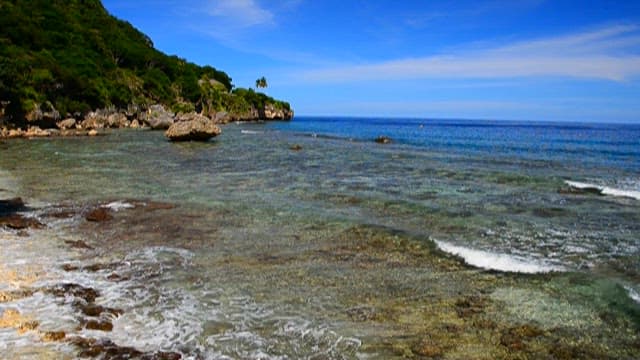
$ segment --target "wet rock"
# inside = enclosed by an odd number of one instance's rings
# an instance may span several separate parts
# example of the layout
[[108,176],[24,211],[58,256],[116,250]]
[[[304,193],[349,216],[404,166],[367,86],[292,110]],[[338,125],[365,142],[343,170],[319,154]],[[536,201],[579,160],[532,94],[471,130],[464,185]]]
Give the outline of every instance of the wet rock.
[[63,331],[48,331],[50,332],[46,332],[42,333],[41,337],[42,341],[47,342],[59,342],[65,339],[66,335],[67,334]]
[[131,278],[124,276],[122,276],[116,273],[113,273],[108,276],[107,275],[107,280],[114,282],[119,282],[128,280]]
[[86,221],[97,222],[104,222],[113,219],[113,217],[110,210],[106,208],[101,207],[93,210],[88,213],[85,217]]
[[121,316],[124,312],[123,310],[112,308],[106,307],[92,303],[85,304],[80,302],[75,302],[75,307],[79,309],[84,315],[92,317],[99,317],[102,313],[109,314],[115,316]]
[[79,270],[79,267],[74,265],[68,264],[64,264],[62,267],[63,270],[68,272],[72,271],[76,271]]
[[179,121],[170,126],[164,135],[171,141],[206,141],[222,133],[222,131],[213,121],[206,117],[194,113],[188,120]]
[[94,248],[90,246],[85,242],[81,240],[74,241],[70,240],[66,240],[65,243],[66,244],[70,246],[71,248],[80,249],[84,249],[91,250]]
[[37,219],[29,218],[19,214],[11,214],[13,215],[4,216],[0,217],[0,226],[4,226],[16,230],[20,230],[29,228],[38,229],[43,228],[44,224],[40,223]]
[[97,264],[88,265],[84,267],[83,268],[84,271],[95,272],[97,272],[103,270],[111,270],[116,268],[120,266],[122,264],[118,263],[95,263]]
[[86,134],[89,136],[97,136],[99,134],[97,130],[93,129],[91,130]]
[[297,144],[290,146],[290,150],[295,151],[299,151],[303,149],[301,145]]
[[78,284],[70,283],[61,284],[48,288],[43,289],[43,292],[50,294],[56,297],[63,297],[72,296],[83,300],[89,303],[94,302],[97,297],[99,296],[99,292],[95,289],[84,287]]
[[8,291],[4,292],[0,292],[0,303],[4,303],[14,301],[16,300],[25,298],[33,295],[34,291],[29,289],[21,289],[23,290]]
[[16,212],[25,210],[26,207],[23,201],[20,197],[4,200],[0,200],[0,216],[4,214],[8,214]]
[[104,320],[93,320],[93,319],[85,322],[83,325],[84,328],[90,330],[95,330],[107,332],[111,332],[113,329],[113,325],[110,321]]
[[388,144],[392,142],[391,138],[390,138],[386,136],[378,136],[374,141],[379,144]]
[[182,355],[178,353],[170,352],[155,352],[157,353],[141,355],[140,359],[143,360],[178,360],[182,359]]
[[97,340],[92,338],[73,337],[75,338],[70,339],[70,343],[80,348],[79,357],[86,357],[106,359],[127,359],[138,358],[144,354],[136,348],[119,346],[110,340],[106,339]]
[[39,326],[39,322],[31,320],[31,321],[22,322],[17,328],[18,332],[19,333],[23,333],[36,330]]

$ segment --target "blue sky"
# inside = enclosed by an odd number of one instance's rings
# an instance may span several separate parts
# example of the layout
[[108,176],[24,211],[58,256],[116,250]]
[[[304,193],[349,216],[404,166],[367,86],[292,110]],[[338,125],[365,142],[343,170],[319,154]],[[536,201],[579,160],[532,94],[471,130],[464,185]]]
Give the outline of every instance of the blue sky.
[[574,1],[552,0],[473,1],[281,0],[103,0],[104,5],[113,15],[130,22],[153,39],[156,48],[202,65],[211,65],[228,73],[236,86],[252,87],[258,77],[265,76],[269,84],[267,94],[289,101],[298,115],[331,115],[526,120],[622,122],[640,123],[640,1]]

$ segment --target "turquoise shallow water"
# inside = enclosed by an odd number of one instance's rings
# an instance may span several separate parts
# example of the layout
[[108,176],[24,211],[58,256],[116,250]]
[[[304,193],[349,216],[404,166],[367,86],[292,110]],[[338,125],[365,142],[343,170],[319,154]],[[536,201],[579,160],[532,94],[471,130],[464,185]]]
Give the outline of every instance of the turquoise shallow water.
[[[49,227],[31,232],[26,249],[13,231],[3,231],[5,270],[20,269],[43,248],[38,281],[8,281],[0,291],[70,282],[101,289],[100,302],[125,311],[113,321],[113,331],[78,330],[72,306],[47,298],[46,293],[1,304],[37,318],[44,330],[61,330],[87,337],[107,337],[118,344],[146,351],[178,351],[188,358],[376,358],[436,356],[443,358],[635,358],[638,354],[640,267],[640,200],[633,197],[640,180],[640,130],[637,126],[536,124],[454,121],[301,118],[289,123],[227,125],[221,137],[207,143],[169,144],[159,132],[118,131],[96,138],[5,141],[0,147],[1,197],[22,196]],[[76,349],[68,344],[46,345],[4,329],[0,335],[6,348],[18,357],[30,352],[73,355]],[[567,179],[617,189],[623,196],[565,193]],[[115,219],[103,224],[87,223],[81,215],[90,207],[111,204]],[[130,204],[152,200],[174,204],[176,208],[148,211]],[[80,215],[64,219],[46,217],[54,209],[71,209]],[[103,265],[96,270],[64,271],[62,264]],[[93,250],[69,249],[64,240],[85,240]],[[392,137],[392,144],[378,145],[371,140],[380,134]],[[108,281],[114,273],[126,281]]]

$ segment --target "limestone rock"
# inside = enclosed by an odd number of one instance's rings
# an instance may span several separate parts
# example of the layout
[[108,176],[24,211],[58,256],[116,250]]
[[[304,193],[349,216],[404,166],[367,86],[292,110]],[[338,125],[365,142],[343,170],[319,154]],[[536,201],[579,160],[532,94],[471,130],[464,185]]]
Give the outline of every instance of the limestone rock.
[[174,122],[174,114],[168,111],[161,105],[152,105],[147,112],[143,117],[143,121],[152,129],[157,130],[165,130],[169,128]]
[[60,121],[57,123],[56,124],[57,127],[62,130],[70,129],[75,127],[76,125],[76,120],[73,118],[67,118],[67,119]]
[[205,141],[220,134],[222,131],[213,121],[206,117],[196,114],[192,114],[189,120],[184,119],[175,123],[169,127],[169,128],[164,135],[172,141]]

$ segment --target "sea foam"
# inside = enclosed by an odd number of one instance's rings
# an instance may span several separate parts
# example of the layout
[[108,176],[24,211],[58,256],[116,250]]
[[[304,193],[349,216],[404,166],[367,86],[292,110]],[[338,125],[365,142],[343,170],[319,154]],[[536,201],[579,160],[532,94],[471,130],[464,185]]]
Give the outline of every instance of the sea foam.
[[633,288],[629,286],[624,286],[627,291],[630,298],[637,303],[640,304],[640,293],[639,293]]
[[441,250],[450,254],[463,258],[465,262],[469,265],[480,268],[490,270],[495,270],[503,272],[524,273],[528,274],[545,273],[556,271],[564,271],[564,268],[544,263],[544,262],[518,257],[506,254],[496,253],[454,245],[446,242],[435,240],[435,242]]
[[608,187],[594,184],[578,182],[566,180],[565,183],[569,186],[573,188],[580,189],[594,189],[598,191],[602,194],[611,196],[632,198],[640,201],[640,191],[630,190],[625,190]]

